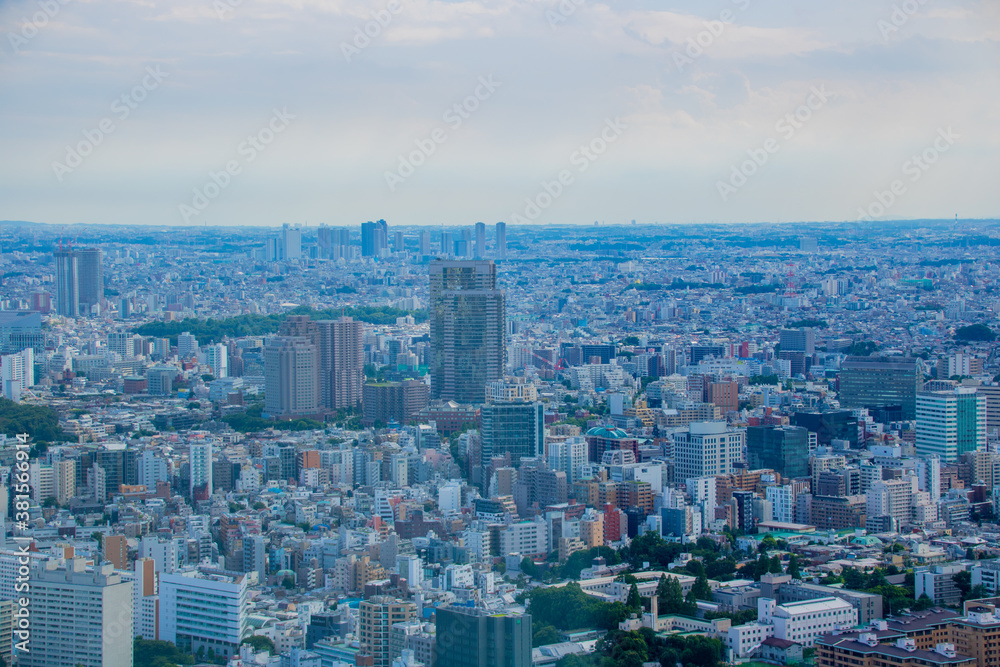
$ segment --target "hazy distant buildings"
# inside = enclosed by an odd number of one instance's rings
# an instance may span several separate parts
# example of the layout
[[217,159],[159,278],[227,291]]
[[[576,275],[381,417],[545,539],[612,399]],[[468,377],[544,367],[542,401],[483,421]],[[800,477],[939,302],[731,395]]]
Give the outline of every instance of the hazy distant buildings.
[[378,220],[380,221],[362,223],[361,228],[361,243],[362,257],[370,257],[374,258],[381,257],[383,252],[388,249],[388,226],[385,220]]
[[481,222],[477,222],[475,226],[475,234],[474,259],[485,259],[486,255],[486,228],[485,224]]
[[848,408],[888,409],[892,412],[898,410],[900,419],[914,419],[916,415],[916,394],[923,382],[923,376],[915,358],[905,357],[876,357],[850,356],[843,362],[839,379],[839,397],[841,405]]
[[505,259],[507,255],[506,226],[505,222],[497,222],[495,228],[496,233],[495,244],[496,257],[500,259]]
[[452,400],[464,403],[483,403],[485,384],[502,376],[506,361],[505,294],[496,288],[496,265],[490,260],[456,261],[434,260],[430,265],[430,325],[432,397],[436,399]]
[[77,257],[77,273],[79,284],[78,293],[80,313],[85,316],[90,314],[94,306],[100,306],[104,293],[103,258],[103,251],[99,248],[79,248],[73,251]]

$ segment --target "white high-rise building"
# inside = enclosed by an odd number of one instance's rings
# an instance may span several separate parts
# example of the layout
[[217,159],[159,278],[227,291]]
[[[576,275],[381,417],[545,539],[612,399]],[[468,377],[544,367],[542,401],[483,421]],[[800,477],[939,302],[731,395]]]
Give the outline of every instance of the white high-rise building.
[[181,359],[187,359],[195,355],[198,349],[198,342],[195,336],[188,332],[183,332],[178,335],[178,341],[177,345],[178,349],[178,357]]
[[32,570],[30,584],[30,652],[18,652],[18,664],[27,667],[130,667],[133,663],[133,583],[125,580],[108,564],[88,570],[85,558],[71,558],[62,565],[55,558]]
[[457,512],[461,506],[461,483],[454,481],[451,481],[441,486],[438,491],[438,507],[441,512],[445,514]]
[[151,558],[137,558],[134,565],[133,598],[134,636],[150,640],[158,640],[157,620],[159,605],[159,598],[157,594],[157,578],[155,561]]
[[191,570],[161,575],[159,581],[160,612],[159,621],[159,635],[161,640],[172,642],[185,652],[196,653],[201,647],[207,652],[211,647],[217,656],[233,656],[243,639],[252,634],[248,619],[249,603],[247,578],[243,575],[233,576],[210,570]]
[[218,379],[228,377],[228,348],[223,344],[219,343],[205,347],[205,363],[211,367],[213,376]]
[[138,460],[138,478],[139,484],[146,486],[147,490],[156,491],[157,482],[165,482],[170,480],[170,472],[167,460],[159,456],[152,450],[144,450]]
[[567,484],[574,484],[580,477],[580,467],[588,462],[588,448],[586,440],[581,436],[573,436],[562,442],[552,442],[547,445],[549,466],[554,470],[565,472]]
[[916,401],[916,430],[915,447],[918,457],[927,458],[937,454],[944,463],[954,463],[964,453],[987,448],[987,397],[983,394],[978,394],[974,388],[960,387],[950,391],[917,392]]
[[23,392],[35,384],[34,373],[34,349],[26,348],[19,353],[0,356],[0,395],[12,401],[19,402]]
[[937,455],[933,455],[925,459],[918,459],[916,465],[918,480],[918,487],[920,491],[927,492],[930,496],[930,501],[936,504],[941,498],[941,460]]
[[770,486],[765,488],[766,500],[771,503],[773,521],[792,523],[795,517],[796,497],[791,485],[783,486]]
[[157,573],[171,573],[177,570],[180,564],[177,543],[172,540],[161,540],[154,536],[143,536],[140,546],[140,557],[149,559],[153,561]]
[[876,482],[867,493],[866,500],[867,517],[870,519],[888,516],[895,520],[899,526],[910,522],[915,495],[918,491],[918,480],[914,475],[900,478]]
[[733,464],[743,460],[745,445],[745,431],[728,428],[726,422],[720,421],[711,422],[692,422],[687,429],[675,432],[673,437],[676,466],[675,479],[682,481],[693,478],[729,474],[733,469]]
[[212,467],[212,442],[204,442],[190,445],[189,453],[190,473],[190,488],[191,498],[195,496],[196,490],[206,492],[210,496],[213,490]]
[[710,523],[715,515],[715,509],[717,505],[717,478],[713,476],[704,476],[706,477],[690,478],[686,480],[687,493],[691,496],[694,505],[699,507],[705,520],[706,524]]

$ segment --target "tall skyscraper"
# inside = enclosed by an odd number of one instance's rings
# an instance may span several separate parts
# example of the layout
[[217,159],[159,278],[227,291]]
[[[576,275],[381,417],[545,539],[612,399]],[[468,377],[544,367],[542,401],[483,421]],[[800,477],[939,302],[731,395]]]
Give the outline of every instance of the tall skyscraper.
[[748,465],[752,469],[773,469],[785,477],[799,478],[808,476],[809,440],[809,430],[795,426],[752,426],[747,428],[746,436]]
[[899,419],[914,419],[916,415],[916,394],[923,381],[923,377],[916,359],[904,357],[877,357],[849,356],[842,364],[839,379],[839,399],[842,406],[848,408],[888,409],[899,412]]
[[100,306],[104,293],[103,254],[101,248],[78,248],[73,251],[77,257],[78,295],[79,300],[80,314],[84,316],[90,315],[94,306]]
[[505,259],[507,255],[506,228],[506,224],[503,222],[497,222],[495,228],[496,232],[495,245],[496,257],[500,259]]
[[436,633],[438,644],[433,667],[530,667],[532,660],[531,616],[527,614],[505,613],[467,607],[448,606],[438,608],[436,612]]
[[133,663],[133,587],[132,582],[124,581],[111,564],[87,569],[85,558],[70,558],[63,567],[54,559],[36,565],[31,574],[30,585],[30,652],[18,651],[18,664],[29,667],[130,667]]
[[419,231],[419,254],[424,257],[431,255],[431,249],[430,232],[426,230]]
[[319,350],[310,337],[280,336],[270,340],[264,349],[265,391],[265,416],[277,418],[294,418],[316,416],[321,412],[321,391],[319,379]]
[[54,257],[56,269],[56,289],[57,295],[56,311],[59,315],[76,318],[80,315],[79,283],[78,272],[78,257],[71,248],[60,248],[54,251]]
[[477,222],[475,226],[475,235],[474,258],[477,259],[485,259],[486,255],[486,225],[482,222]]
[[987,445],[987,399],[985,395],[978,394],[974,388],[961,387],[951,391],[919,392],[916,396],[916,431],[915,446],[917,455],[925,460],[936,454],[945,463],[955,463],[962,454],[979,449],[985,449]]
[[430,287],[429,291],[432,397],[466,403],[483,403],[486,384],[501,377],[506,366],[505,294],[496,288],[496,265],[490,260],[456,261],[434,260],[430,265]]
[[320,362],[319,368],[321,392],[321,402],[324,408],[336,410],[357,407],[362,401],[363,363],[362,323],[349,317],[342,317],[336,320],[325,320],[316,322]]

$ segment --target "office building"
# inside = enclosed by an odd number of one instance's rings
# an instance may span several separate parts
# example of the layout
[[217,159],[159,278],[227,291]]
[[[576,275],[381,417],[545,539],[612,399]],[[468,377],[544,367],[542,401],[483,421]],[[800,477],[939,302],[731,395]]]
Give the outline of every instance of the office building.
[[6,665],[12,665],[13,656],[13,624],[14,602],[11,600],[0,600],[0,657]]
[[916,359],[908,357],[879,357],[849,356],[842,364],[839,379],[839,401],[844,408],[865,408],[888,411],[894,415],[898,412],[898,419],[916,419],[916,395],[923,383],[923,375]]
[[249,604],[247,577],[241,575],[232,575],[210,570],[190,569],[172,573],[161,573],[159,577],[159,639],[174,643],[183,651],[191,653],[213,649],[216,655],[229,657],[238,652],[240,643],[252,633],[248,618]]
[[197,339],[194,335],[189,332],[183,332],[178,334],[177,341],[178,359],[189,359],[197,354],[199,347]]
[[433,667],[530,667],[532,663],[532,647],[531,618],[530,614],[501,613],[468,607],[450,606],[438,608],[436,624],[437,645],[436,658]]
[[750,469],[769,469],[777,471],[784,477],[798,478],[808,476],[809,440],[809,432],[804,428],[792,426],[751,426],[746,429],[747,461]]
[[483,403],[486,384],[502,377],[506,362],[506,322],[504,293],[496,288],[496,265],[490,260],[456,261],[435,260],[430,263],[430,325],[432,398],[466,403]]
[[431,247],[430,232],[426,230],[421,230],[418,235],[419,245],[419,255],[422,257],[428,257],[431,253]]
[[728,428],[726,422],[691,422],[686,429],[673,433],[675,464],[675,479],[682,481],[692,478],[728,474],[732,472],[734,463],[743,461],[745,431]]
[[522,457],[539,457],[543,455],[544,433],[544,406],[538,402],[514,401],[491,402],[483,406],[480,413],[482,438],[481,461],[483,466],[488,466],[493,457],[509,454],[513,465],[517,467]]
[[429,404],[430,387],[420,380],[405,380],[400,382],[368,383],[363,386],[363,420],[366,425],[385,424],[392,422],[406,424],[413,420],[419,412]]
[[359,603],[358,612],[358,638],[362,654],[371,656],[371,667],[391,667],[392,661],[389,644],[391,629],[395,624],[411,622],[416,619],[416,606],[413,602],[403,601],[387,596],[375,596]]
[[815,352],[815,330],[809,327],[793,329],[782,329],[779,333],[780,352],[802,352],[808,355],[813,355]]
[[497,222],[495,228],[495,251],[497,259],[506,259],[507,255],[506,226],[505,222]]
[[87,569],[85,558],[69,558],[63,566],[55,559],[35,564],[30,577],[30,651],[18,651],[18,664],[24,667],[130,667],[133,663],[133,605],[132,582],[124,581],[111,564]]
[[321,413],[321,393],[319,373],[319,350],[309,337],[282,336],[270,339],[264,349],[265,393],[265,416],[280,419],[291,419],[316,416]]
[[950,391],[920,392],[916,398],[916,433],[915,446],[917,455],[925,459],[935,455],[945,463],[955,463],[964,453],[987,449],[987,398],[972,388],[961,387]]
[[134,636],[150,640],[158,640],[159,636],[158,620],[159,612],[159,598],[157,590],[156,564],[153,559],[139,557],[134,564],[133,599],[133,626]]
[[832,410],[817,412],[798,411],[793,414],[790,421],[792,425],[805,428],[812,433],[816,433],[816,443],[820,446],[831,446],[833,440],[844,440],[850,443],[851,448],[857,448],[859,444],[858,420],[850,410]]
[[319,350],[319,366],[321,405],[328,410],[335,410],[355,408],[362,402],[362,386],[364,375],[364,365],[362,335],[362,323],[349,317],[342,317],[335,320],[322,320],[316,322],[316,340]]

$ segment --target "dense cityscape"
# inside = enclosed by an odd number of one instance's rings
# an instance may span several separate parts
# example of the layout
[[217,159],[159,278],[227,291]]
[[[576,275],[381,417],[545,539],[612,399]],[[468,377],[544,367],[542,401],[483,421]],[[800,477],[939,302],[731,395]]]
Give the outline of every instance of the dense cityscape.
[[502,667],[769,664],[825,667],[1000,666],[1000,366],[995,343],[1000,326],[1000,231],[995,220],[671,226],[657,224],[554,226],[474,223],[460,227],[407,227],[380,220],[350,226],[130,227],[4,222],[0,230],[0,507],[0,660],[22,666]]

